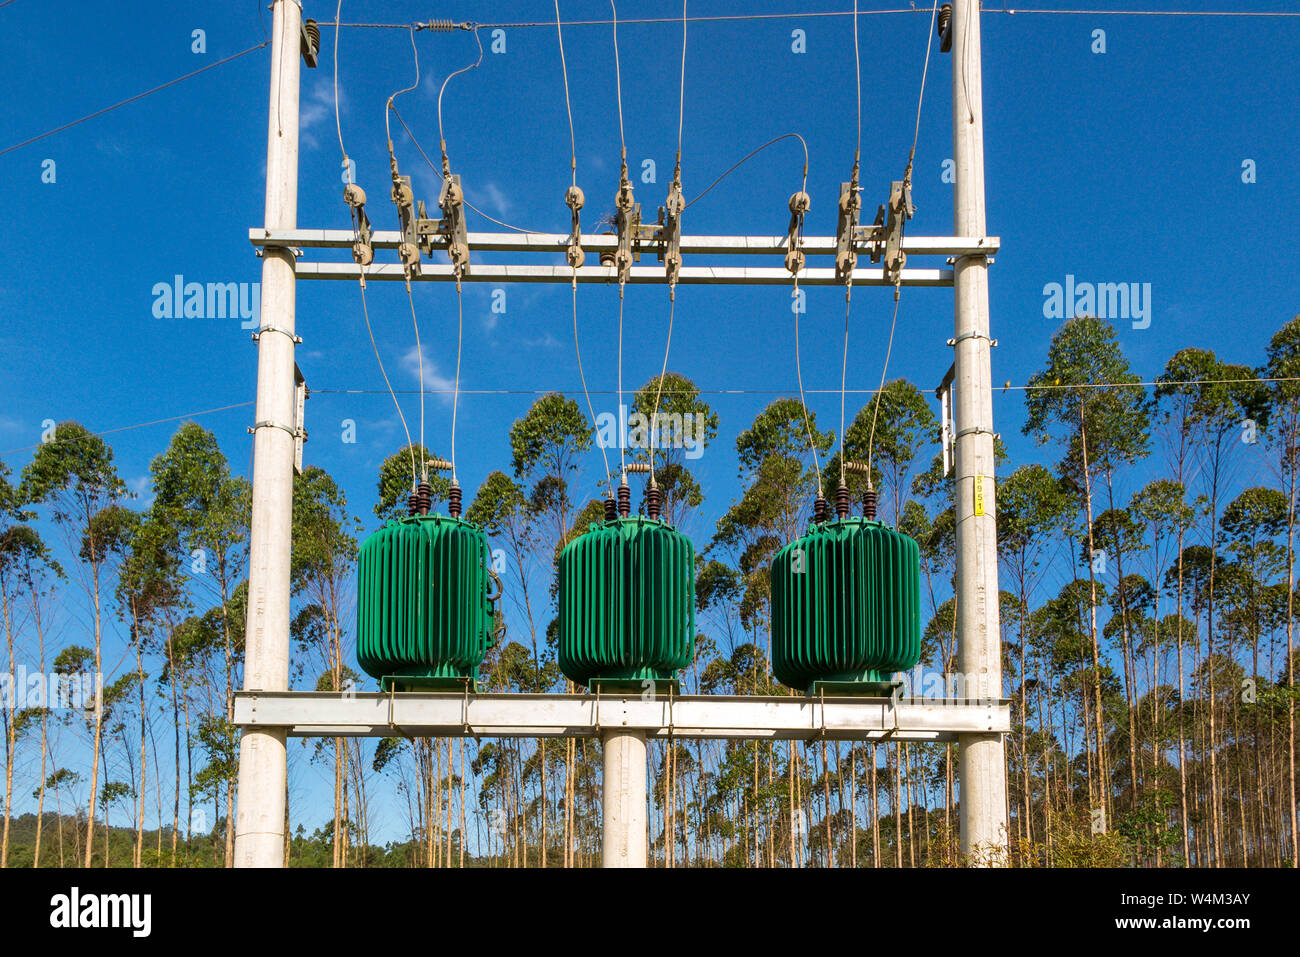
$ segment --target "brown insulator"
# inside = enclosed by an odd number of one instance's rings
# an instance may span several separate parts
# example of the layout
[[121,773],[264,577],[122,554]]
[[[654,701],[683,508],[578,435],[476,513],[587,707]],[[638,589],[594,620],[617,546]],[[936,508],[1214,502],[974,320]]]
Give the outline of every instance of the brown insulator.
[[615,499],[612,497],[607,497],[604,501],[604,516],[607,521],[617,518],[617,508]]
[[423,516],[429,513],[432,503],[431,488],[428,483],[422,481],[417,485],[417,489],[414,497],[418,513]]
[[462,491],[458,483],[453,482],[449,491],[448,510],[449,515],[454,518],[459,518],[461,513],[462,495]]
[[653,519],[658,519],[660,514],[661,493],[657,485],[650,485],[646,491],[645,499],[647,515]]
[[841,481],[835,492],[835,510],[837,519],[841,520],[848,517],[849,513],[849,493],[846,485]]
[[619,516],[625,518],[629,516],[630,512],[630,488],[626,483],[622,483],[618,487],[617,493],[618,499],[617,509]]
[[876,519],[878,494],[874,488],[870,488],[864,493],[863,504],[863,514],[866,519],[871,520]]
[[828,500],[823,496],[819,495],[815,498],[814,505],[814,521],[818,523],[826,522],[828,515]]
[[940,50],[945,53],[950,52],[952,40],[951,31],[952,7],[951,3],[944,3],[937,13],[935,25],[936,35],[941,39]]
[[413,490],[408,497],[408,515],[413,516],[419,514],[419,499],[417,493]]

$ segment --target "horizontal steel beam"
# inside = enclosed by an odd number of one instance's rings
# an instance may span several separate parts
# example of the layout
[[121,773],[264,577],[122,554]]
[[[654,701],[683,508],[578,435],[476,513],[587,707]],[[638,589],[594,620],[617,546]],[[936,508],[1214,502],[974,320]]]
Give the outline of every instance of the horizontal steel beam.
[[[786,236],[684,236],[680,237],[682,254],[739,254],[744,255],[785,254],[787,246]],[[565,253],[569,239],[568,234],[546,233],[501,233],[469,232],[468,241],[471,252],[510,252]],[[254,228],[249,230],[250,242],[257,247],[282,247],[350,249],[355,238],[351,229],[314,229],[272,230]],[[903,250],[910,255],[953,256],[997,253],[1000,242],[999,237],[907,237],[903,238]],[[809,256],[834,255],[837,250],[835,236],[804,237],[803,250]],[[582,248],[593,253],[617,250],[617,236],[610,234],[586,234],[581,237]],[[396,249],[401,239],[398,231],[376,231],[371,234],[374,249]],[[654,255],[657,244],[643,240],[639,244],[643,255]]]
[[[792,285],[792,275],[782,267],[683,266],[679,274],[679,284],[752,285]],[[523,265],[471,264],[469,273],[461,278],[468,283],[570,283],[575,276],[568,265],[527,264]],[[299,261],[296,267],[296,277],[301,280],[359,280],[362,268],[353,262],[321,263]],[[944,287],[953,285],[952,269],[903,269],[901,276],[902,286]],[[584,266],[576,271],[577,283],[618,285],[617,270],[612,266]],[[799,278],[800,286],[843,286],[832,267],[802,269]],[[364,269],[367,281],[405,281],[402,265],[374,263]],[[667,280],[662,266],[633,266],[628,281],[632,284],[664,284]],[[412,277],[413,281],[455,281],[451,263],[432,264],[423,263],[419,274]],[[854,269],[854,285],[867,286],[887,285],[881,268]]]
[[634,695],[402,693],[239,692],[235,702],[235,723],[243,728],[266,727],[286,728],[291,736],[356,737],[598,737],[603,729],[620,728],[642,730],[651,738],[842,740],[954,741],[960,733],[1007,733],[1010,729],[1009,704],[1004,700],[982,703],[948,699],[903,699],[852,697],[661,695],[647,699]]

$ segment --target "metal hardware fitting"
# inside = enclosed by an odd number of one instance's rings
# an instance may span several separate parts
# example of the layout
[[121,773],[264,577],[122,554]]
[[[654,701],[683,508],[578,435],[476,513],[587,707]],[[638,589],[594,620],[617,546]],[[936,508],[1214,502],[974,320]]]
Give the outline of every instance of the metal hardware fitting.
[[296,344],[302,344],[302,338],[282,328],[271,325],[264,325],[251,335],[252,341],[258,341],[263,333],[270,332],[276,332],[287,336]]

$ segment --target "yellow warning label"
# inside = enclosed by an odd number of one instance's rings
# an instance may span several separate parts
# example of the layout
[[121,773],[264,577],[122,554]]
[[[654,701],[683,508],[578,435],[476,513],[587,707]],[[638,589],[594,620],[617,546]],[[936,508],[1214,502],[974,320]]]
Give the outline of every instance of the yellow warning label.
[[974,475],[974,516],[982,516],[985,514],[984,493],[984,476],[980,475]]

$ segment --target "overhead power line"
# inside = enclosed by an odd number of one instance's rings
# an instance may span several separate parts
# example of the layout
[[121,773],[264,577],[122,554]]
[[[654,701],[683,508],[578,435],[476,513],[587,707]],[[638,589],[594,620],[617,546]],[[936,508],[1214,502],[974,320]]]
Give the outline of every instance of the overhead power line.
[[264,41],[242,51],[188,73],[148,90],[130,97],[119,102],[0,150],[0,155],[6,154],[105,114],[215,68],[231,62],[268,45],[270,41]]
[[[1300,382],[1300,377],[1281,377],[1277,378],[1158,381],[1055,384],[1010,384],[992,387],[995,394],[1010,391],[1036,391],[1133,387],[1202,387],[1225,384],[1259,384]],[[736,395],[798,395],[797,390],[779,389],[666,389],[663,394]],[[461,389],[461,394],[488,395],[543,395],[563,391],[557,388],[544,389]],[[388,394],[387,390],[371,389],[311,389],[312,394]],[[804,389],[809,394],[840,395],[840,388],[824,389]],[[847,394],[874,395],[883,389],[847,389]],[[452,394],[453,389],[427,389],[426,394]],[[617,395],[617,390],[593,390],[592,395]],[[419,390],[397,390],[397,394],[416,394]]]
[[[254,405],[252,400],[219,407],[201,410],[180,415],[138,423],[90,433],[95,436],[103,436],[150,426],[177,421]],[[7,450],[0,453],[5,456],[19,452],[28,451],[39,448],[46,442],[34,445]]]
[[[1179,10],[1095,9],[1002,8],[981,10],[985,14],[1024,15],[1066,15],[1159,16],[1235,18],[1300,18],[1298,11],[1238,11],[1230,10],[1208,11]],[[838,11],[797,11],[773,13],[720,15],[699,15],[686,18],[687,22],[728,22],[853,17],[854,10]],[[481,29],[520,29],[558,26],[555,21],[476,23],[471,26]],[[422,23],[356,23],[338,23],[339,28],[384,29],[426,28]],[[916,14],[929,14],[921,7],[858,10],[857,16]],[[618,22],[622,24],[681,24],[682,17],[620,18]],[[559,26],[609,26],[614,22],[611,18],[563,21]],[[336,26],[325,21],[320,27]]]

